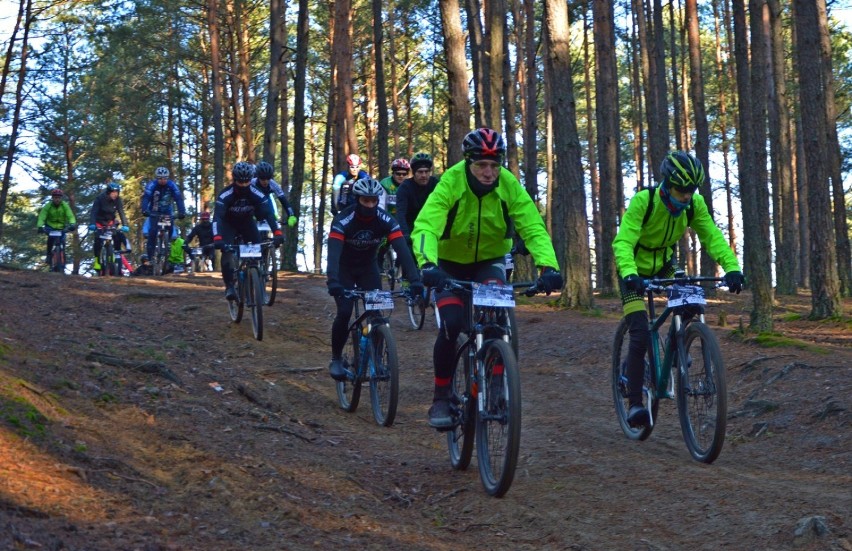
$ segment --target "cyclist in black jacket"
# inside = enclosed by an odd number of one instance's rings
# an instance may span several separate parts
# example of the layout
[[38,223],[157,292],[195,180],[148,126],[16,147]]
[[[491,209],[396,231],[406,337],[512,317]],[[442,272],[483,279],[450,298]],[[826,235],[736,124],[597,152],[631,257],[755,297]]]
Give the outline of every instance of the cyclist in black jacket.
[[381,278],[376,261],[377,250],[385,239],[393,246],[402,262],[404,272],[410,283],[410,290],[414,296],[422,296],[424,289],[412,255],[394,218],[377,205],[384,190],[379,182],[368,177],[355,182],[352,187],[355,203],[343,209],[334,217],[328,237],[327,285],[329,295],[335,297],[337,313],[332,326],[332,358],[329,368],[331,376],[336,380],[344,380],[347,375],[340,359],[346,342],[348,325],[354,306],[354,300],[344,297],[345,290],[357,287],[363,290],[382,289]]
[[[283,242],[283,235],[276,220],[269,198],[250,183],[254,175],[254,166],[246,162],[237,162],[232,169],[233,182],[222,191],[217,198],[213,226],[213,242],[215,247],[222,249],[226,245],[233,244],[236,236],[240,235],[246,243],[258,243],[261,239],[257,228],[256,219],[266,220],[273,233],[273,242],[276,247]],[[233,284],[234,272],[236,268],[232,251],[223,250],[221,264],[222,277],[226,287],[225,299],[234,301],[237,297]]]

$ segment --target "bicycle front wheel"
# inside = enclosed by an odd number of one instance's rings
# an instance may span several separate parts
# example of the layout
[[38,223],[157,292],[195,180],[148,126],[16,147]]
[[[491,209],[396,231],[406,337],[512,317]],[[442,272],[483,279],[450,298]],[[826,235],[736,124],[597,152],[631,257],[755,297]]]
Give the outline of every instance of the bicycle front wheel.
[[425,300],[421,297],[419,300],[409,299],[407,307],[408,309],[409,320],[413,329],[418,330],[422,328],[424,324],[426,311],[426,305]]
[[[641,427],[631,427],[627,421],[629,406],[627,382],[625,368],[629,347],[629,337],[628,324],[623,318],[616,331],[613,347],[611,379],[613,398],[617,420],[625,436],[632,440],[644,440],[649,437],[653,429],[653,425]],[[656,423],[659,401],[656,397],[656,393],[651,390],[655,388],[655,377],[650,362],[646,360],[645,365],[646,369],[643,387],[643,394],[649,401],[648,407],[655,424]],[[651,358],[649,350],[648,357]]]
[[452,382],[452,403],[457,409],[457,422],[452,431],[447,432],[447,440],[451,466],[457,470],[466,470],[470,463],[473,452],[476,415],[476,390],[473,386],[470,376],[470,347],[464,337],[460,335],[456,355],[456,365]]
[[246,293],[251,313],[253,332],[255,338],[259,341],[263,339],[263,316],[262,307],[264,303],[264,293],[263,280],[257,267],[251,267],[248,272],[247,277],[247,289]]
[[342,360],[347,373],[347,379],[343,381],[336,381],[336,388],[340,407],[347,412],[353,412],[357,409],[360,398],[362,383],[358,367],[361,361],[360,354],[360,343],[361,331],[360,327],[356,326],[350,329],[350,352],[344,350]]
[[506,493],[512,484],[519,454],[521,419],[521,390],[519,372],[515,356],[509,344],[501,340],[492,340],[487,345],[482,360],[482,379],[479,385],[479,405],[476,433],[477,452],[481,481],[486,491],[490,496],[501,497]]
[[707,464],[712,463],[719,455],[723,446],[726,432],[727,404],[726,377],[719,344],[712,330],[705,323],[693,322],[687,327],[684,337],[684,344],[686,355],[686,365],[677,366],[677,396],[678,414],[684,439],[688,449],[694,459]]
[[231,319],[236,323],[240,322],[242,318],[244,307],[244,300],[242,286],[239,281],[239,275],[235,273],[234,283],[237,299],[227,301]]
[[388,427],[393,424],[397,409],[399,394],[399,375],[397,351],[396,344],[389,327],[385,325],[378,325],[373,327],[370,337],[370,382],[371,402],[374,419],[379,425]]
[[268,307],[273,305],[276,297],[277,289],[278,254],[278,249],[270,247],[267,251],[264,260],[264,268],[263,273],[265,277],[264,285],[265,299],[265,303]]
[[54,246],[52,253],[50,271],[53,272],[63,272],[65,263],[64,255],[60,246]]

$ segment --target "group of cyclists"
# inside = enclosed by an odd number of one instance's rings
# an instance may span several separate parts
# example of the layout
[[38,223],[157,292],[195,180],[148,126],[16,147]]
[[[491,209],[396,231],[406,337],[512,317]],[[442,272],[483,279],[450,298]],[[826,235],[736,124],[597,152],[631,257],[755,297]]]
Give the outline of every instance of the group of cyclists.
[[[435,288],[441,323],[433,348],[434,393],[428,413],[429,424],[440,431],[452,428],[451,383],[453,379],[455,342],[466,324],[462,299],[445,288],[451,279],[500,284],[508,282],[506,259],[518,237],[532,256],[538,271],[537,288],[546,293],[560,290],[564,284],[551,238],[534,202],[514,174],[503,167],[507,148],[501,135],[493,129],[481,128],[469,132],[462,141],[463,159],[436,178],[433,159],[425,152],[391,162],[391,174],[379,182],[362,169],[358,154],[347,155],[347,168],[335,176],[332,185],[332,223],[328,234],[327,289],[338,307],[331,329],[330,376],[337,381],[347,378],[341,357],[354,304],[345,291],[357,288],[369,290],[383,287],[379,267],[386,250],[393,247],[413,296],[423,296],[425,287]],[[667,155],[661,167],[662,179],[659,185],[637,193],[630,202],[613,243],[624,313],[630,324],[630,342],[626,368],[629,404],[628,424],[641,427],[650,421],[641,393],[649,328],[643,300],[646,280],[674,275],[673,247],[691,226],[707,251],[725,270],[724,280],[731,292],[740,293],[745,282],[739,263],[697,191],[706,177],[702,164],[688,152],[674,151]],[[206,211],[181,245],[186,250],[193,239],[222,250],[221,271],[227,300],[235,300],[233,255],[228,247],[239,234],[247,242],[261,242],[257,221],[268,223],[274,247],[284,242],[273,194],[281,204],[281,223],[293,227],[299,222],[281,187],[272,179],[273,169],[269,163],[236,162],[231,171],[232,181],[216,198],[213,218]],[[142,212],[147,218],[147,257],[152,256],[158,216],[173,216],[172,204],[176,204],[178,220],[186,216],[182,195],[165,167],[159,167],[142,198]],[[90,231],[115,224],[118,217],[125,233],[128,226],[117,184],[111,181],[94,202],[90,215]],[[60,190],[56,190],[37,218],[39,231],[70,228],[77,223]],[[95,239],[95,259],[102,244]]]

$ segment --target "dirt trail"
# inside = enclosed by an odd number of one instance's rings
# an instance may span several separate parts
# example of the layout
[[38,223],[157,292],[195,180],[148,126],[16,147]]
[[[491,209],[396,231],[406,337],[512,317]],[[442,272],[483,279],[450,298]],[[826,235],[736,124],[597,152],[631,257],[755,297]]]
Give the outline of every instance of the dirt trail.
[[[265,340],[253,340],[249,321],[229,323],[219,276],[102,280],[0,270],[0,549],[200,549],[321,549],[344,546],[372,549],[769,549],[852,550],[852,432],[850,426],[852,331],[849,323],[796,321],[790,313],[807,313],[808,298],[785,299],[778,311],[778,331],[809,342],[813,348],[762,348],[731,336],[741,316],[747,316],[749,296],[725,296],[710,306],[708,318],[721,342],[728,372],[729,414],[727,443],[718,460],[709,466],[692,461],[682,441],[674,403],[662,405],[659,424],[647,442],[628,442],[616,424],[611,403],[608,355],[620,308],[615,300],[598,300],[598,315],[553,310],[542,297],[519,306],[523,400],[521,456],[514,484],[504,499],[492,499],[483,492],[474,463],[466,473],[451,470],[444,439],[427,426],[425,416],[431,396],[434,322],[429,318],[423,331],[411,331],[401,305],[391,320],[402,363],[400,408],[393,428],[375,425],[366,394],[354,415],[341,411],[327,370],[333,301],[326,295],[322,276],[285,274],[277,303],[266,311]],[[809,528],[796,537],[798,522],[820,516],[828,533]],[[728,328],[715,325],[719,311],[727,313]]]

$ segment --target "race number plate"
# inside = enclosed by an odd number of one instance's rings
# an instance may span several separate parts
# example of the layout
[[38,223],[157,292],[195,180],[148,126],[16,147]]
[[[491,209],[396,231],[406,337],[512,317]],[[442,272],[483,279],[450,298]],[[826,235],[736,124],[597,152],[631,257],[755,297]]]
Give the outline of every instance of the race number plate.
[[674,307],[688,305],[705,305],[706,301],[703,287],[698,286],[688,285],[682,286],[678,285],[674,285],[668,289],[668,307]]
[[51,230],[48,235],[51,237],[60,237],[62,236],[62,232],[58,230]]
[[261,258],[261,248],[260,244],[241,244],[239,246],[240,258]]
[[392,293],[389,291],[374,290],[376,291],[370,291],[365,293],[365,310],[393,310],[394,305]]
[[513,289],[512,285],[483,284],[473,283],[473,303],[475,306],[498,307],[514,307],[515,303]]
[[167,215],[159,215],[157,223],[158,226],[162,227],[166,227],[171,225],[171,217]]

